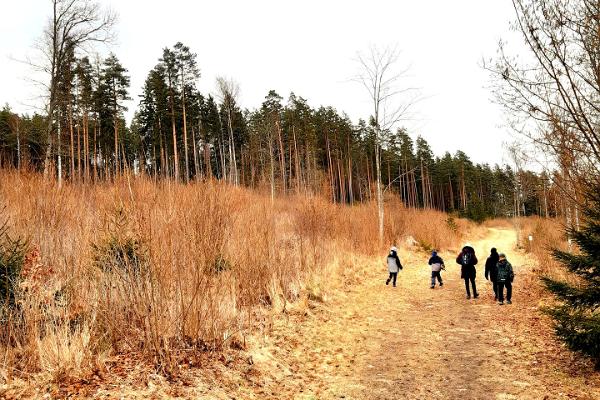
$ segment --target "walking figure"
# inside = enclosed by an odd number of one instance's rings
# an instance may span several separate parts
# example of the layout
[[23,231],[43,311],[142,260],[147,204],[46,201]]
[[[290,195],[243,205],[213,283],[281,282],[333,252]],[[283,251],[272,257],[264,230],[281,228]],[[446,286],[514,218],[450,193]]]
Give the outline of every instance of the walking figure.
[[445,268],[444,262],[442,258],[438,256],[437,251],[432,251],[431,257],[428,263],[431,267],[432,272],[431,277],[431,289],[435,289],[436,277],[440,287],[444,285],[441,276],[441,270]]
[[498,294],[499,304],[502,305],[504,304],[504,287],[506,287],[506,299],[508,304],[512,304],[511,297],[512,299],[512,283],[514,279],[514,272],[512,266],[508,261],[504,253],[499,253],[499,260],[497,264],[498,275],[497,276]]
[[466,295],[467,299],[471,298],[469,283],[470,281],[473,291],[473,297],[478,298],[478,293],[477,293],[475,280],[476,276],[476,271],[475,266],[478,262],[476,257],[474,248],[469,244],[465,244],[461,252],[457,257],[456,262],[461,265],[461,278],[465,280]]
[[386,285],[389,285],[390,281],[392,281],[394,287],[396,287],[396,283],[397,277],[399,270],[404,269],[397,254],[397,248],[394,246],[392,246],[389,254],[387,257],[387,263],[388,267],[389,275],[388,279],[386,281]]
[[498,300],[498,290],[497,281],[498,269],[497,264],[499,260],[499,256],[496,248],[492,248],[491,251],[490,256],[487,258],[485,266],[485,276],[486,280],[490,280],[492,284],[495,297],[494,300]]

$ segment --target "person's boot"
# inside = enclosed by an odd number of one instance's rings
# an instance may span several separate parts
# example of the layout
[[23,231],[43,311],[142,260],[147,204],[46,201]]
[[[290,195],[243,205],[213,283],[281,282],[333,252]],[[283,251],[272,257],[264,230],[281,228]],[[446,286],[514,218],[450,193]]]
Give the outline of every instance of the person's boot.
[[389,277],[386,281],[386,285],[389,285],[390,281]]
[[430,288],[433,289],[435,288],[435,285],[431,285]]
[[470,294],[467,294],[466,299],[471,299],[471,298]]
[[475,292],[474,297],[476,300],[479,296],[479,294],[477,293],[476,294]]
[[500,301],[499,304],[500,305],[504,305],[504,301]]
[[507,304],[512,304],[512,301],[511,300],[507,300]]
[[440,282],[439,285],[441,288],[443,286],[443,282]]

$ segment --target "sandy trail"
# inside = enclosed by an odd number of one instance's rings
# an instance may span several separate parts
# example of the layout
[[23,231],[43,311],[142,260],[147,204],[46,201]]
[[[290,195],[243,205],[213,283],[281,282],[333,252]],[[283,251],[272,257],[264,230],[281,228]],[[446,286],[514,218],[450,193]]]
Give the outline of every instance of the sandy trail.
[[[361,273],[340,277],[346,282],[345,289],[310,315],[275,327],[274,331],[275,341],[270,353],[269,363],[279,360],[290,368],[267,379],[262,396],[276,398],[317,399],[343,398],[362,399],[600,399],[600,375],[592,370],[590,363],[564,349],[555,339],[549,321],[539,311],[540,303],[539,292],[530,288],[539,282],[531,271],[533,264],[525,255],[515,251],[515,231],[502,229],[489,229],[481,239],[472,242],[480,261],[477,270],[478,299],[467,300],[459,267],[454,261],[456,254],[441,253],[447,265],[443,288],[430,289],[430,269],[426,266],[427,255],[423,253],[401,253],[405,268],[399,275],[398,287],[385,286],[385,267],[375,264],[366,268]],[[515,268],[516,275],[512,305],[499,306],[493,299],[492,287],[484,278],[484,263],[491,247],[504,251]]]

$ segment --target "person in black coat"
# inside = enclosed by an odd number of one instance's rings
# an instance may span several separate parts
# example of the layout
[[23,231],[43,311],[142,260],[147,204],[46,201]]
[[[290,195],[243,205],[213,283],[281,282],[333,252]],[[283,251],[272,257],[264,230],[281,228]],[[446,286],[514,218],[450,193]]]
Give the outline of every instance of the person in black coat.
[[492,284],[495,297],[496,301],[498,298],[498,286],[497,281],[498,271],[497,264],[499,260],[499,255],[496,248],[492,248],[491,251],[490,256],[487,258],[485,266],[485,276],[486,280],[490,280]]
[[465,244],[462,250],[457,257],[456,262],[461,265],[461,278],[464,279],[467,297],[467,300],[471,298],[469,283],[470,281],[473,291],[473,297],[478,298],[478,293],[477,293],[475,280],[476,276],[476,271],[475,266],[478,262],[476,257],[474,248],[469,244]]

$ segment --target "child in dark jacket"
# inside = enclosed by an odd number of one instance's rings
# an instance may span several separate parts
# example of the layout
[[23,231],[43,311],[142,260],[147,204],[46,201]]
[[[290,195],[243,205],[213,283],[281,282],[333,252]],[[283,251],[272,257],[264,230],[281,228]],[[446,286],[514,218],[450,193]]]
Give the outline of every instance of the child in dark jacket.
[[499,304],[502,305],[504,304],[504,287],[506,287],[507,291],[506,295],[507,303],[512,304],[511,297],[512,299],[512,283],[514,279],[514,273],[512,265],[508,261],[504,253],[499,253],[499,260],[497,264],[497,276],[498,294]]
[[443,286],[443,282],[441,276],[441,270],[444,269],[444,262],[442,258],[438,256],[437,251],[432,251],[431,257],[428,263],[431,267],[432,272],[431,277],[431,289],[435,289],[436,277],[439,282],[439,287]]

